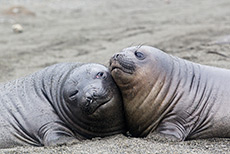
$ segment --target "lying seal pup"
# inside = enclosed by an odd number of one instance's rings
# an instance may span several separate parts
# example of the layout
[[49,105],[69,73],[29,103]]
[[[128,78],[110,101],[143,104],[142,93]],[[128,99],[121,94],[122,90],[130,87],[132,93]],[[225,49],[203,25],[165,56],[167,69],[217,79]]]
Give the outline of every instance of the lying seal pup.
[[132,136],[139,137],[147,136],[151,131],[158,132],[155,134],[162,134],[161,136],[175,140],[185,140],[202,138],[223,137],[230,137],[230,70],[196,64],[167,54],[155,48],[147,46],[142,46],[138,47],[132,47],[124,49],[119,53],[115,54],[110,61],[110,70],[114,79],[121,91],[123,99],[125,114],[129,131]]
[[22,78],[0,85],[0,148],[4,148],[22,145],[47,146],[62,144],[75,140],[89,139],[95,137],[102,137],[125,132],[122,102],[121,95],[108,70],[105,66],[98,64],[66,63],[61,63],[49,67],[23,78]]

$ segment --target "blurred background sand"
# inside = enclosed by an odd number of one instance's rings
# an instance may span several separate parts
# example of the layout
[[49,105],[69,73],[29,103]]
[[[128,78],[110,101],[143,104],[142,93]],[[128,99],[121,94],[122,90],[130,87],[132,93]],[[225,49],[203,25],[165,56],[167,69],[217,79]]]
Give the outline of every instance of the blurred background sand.
[[[95,62],[108,65],[109,59],[113,54],[128,46],[144,44],[154,46],[161,49],[170,54],[196,62],[219,67],[230,68],[230,0],[195,0],[191,1],[179,0],[119,0],[113,1],[101,0],[97,1],[91,0],[67,0],[63,1],[59,0],[0,0],[0,82],[4,82],[24,76],[41,69],[52,64],[60,62]],[[128,138],[122,135],[117,135],[100,139],[88,140],[71,145],[48,148],[20,147],[0,150],[0,153],[210,153],[230,153],[230,139],[214,139],[179,142],[172,142],[161,140],[152,135],[145,138]],[[23,33],[14,33],[12,30],[12,24],[21,24],[24,29]]]

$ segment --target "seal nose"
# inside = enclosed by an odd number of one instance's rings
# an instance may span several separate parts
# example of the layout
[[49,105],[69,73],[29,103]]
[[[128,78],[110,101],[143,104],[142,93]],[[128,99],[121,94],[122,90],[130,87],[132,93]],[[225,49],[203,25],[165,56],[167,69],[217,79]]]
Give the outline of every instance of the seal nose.
[[121,57],[121,54],[120,53],[116,53],[115,55],[114,53],[113,59],[116,60],[120,57]]
[[113,61],[118,61],[120,57],[121,59],[122,55],[119,53],[115,53],[117,54],[114,54],[112,58],[110,60],[110,65],[111,65]]
[[96,101],[96,98],[97,94],[95,93],[97,93],[94,89],[93,91],[87,92],[86,95],[86,99],[87,105],[85,106],[89,106],[91,104],[95,101]]
[[92,102],[93,104],[94,98],[90,96],[88,96],[87,98],[86,96],[87,106],[91,104]]

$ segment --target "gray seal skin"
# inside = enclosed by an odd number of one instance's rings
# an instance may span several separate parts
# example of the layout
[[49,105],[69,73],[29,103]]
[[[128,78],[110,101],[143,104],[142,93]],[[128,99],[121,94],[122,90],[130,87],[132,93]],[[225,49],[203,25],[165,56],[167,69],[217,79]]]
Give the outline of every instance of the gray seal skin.
[[125,117],[127,121],[127,128],[130,134],[135,137],[144,137],[153,132],[158,135],[177,141],[206,138],[223,137],[230,138],[230,70],[202,65],[185,60],[169,55],[158,49],[148,46],[140,46],[123,49],[120,53],[115,54],[110,60],[110,64],[109,69],[122,94],[125,113]]
[[102,137],[125,132],[125,125],[122,101],[121,95],[107,68],[104,66],[99,64],[65,63],[60,63],[48,67],[23,78],[22,78],[0,85],[0,148],[6,148],[23,145],[46,146],[57,145],[67,143],[78,140],[89,139],[95,137]]

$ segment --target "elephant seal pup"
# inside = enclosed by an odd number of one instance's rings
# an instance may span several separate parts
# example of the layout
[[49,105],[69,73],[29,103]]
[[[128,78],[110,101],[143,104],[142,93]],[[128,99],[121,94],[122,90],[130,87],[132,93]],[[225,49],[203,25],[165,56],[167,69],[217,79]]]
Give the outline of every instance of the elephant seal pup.
[[102,137],[125,132],[123,108],[121,95],[107,68],[105,66],[98,64],[66,63],[60,63],[46,68],[24,78],[22,78],[0,85],[0,148],[5,148],[22,145],[46,146],[62,144],[78,140],[89,139],[95,137]]
[[124,49],[123,51],[114,55],[111,59],[109,68],[114,79],[121,91],[123,99],[125,114],[129,131],[132,136],[139,137],[143,137],[154,131],[155,134],[160,134],[170,139],[179,141],[202,138],[223,137],[230,137],[230,70],[206,66],[190,62],[167,54],[155,48],[147,46],[141,46],[139,47],[132,47]]

